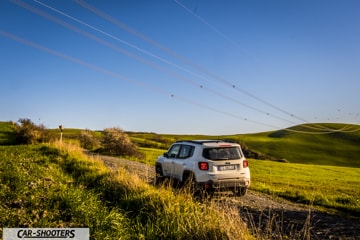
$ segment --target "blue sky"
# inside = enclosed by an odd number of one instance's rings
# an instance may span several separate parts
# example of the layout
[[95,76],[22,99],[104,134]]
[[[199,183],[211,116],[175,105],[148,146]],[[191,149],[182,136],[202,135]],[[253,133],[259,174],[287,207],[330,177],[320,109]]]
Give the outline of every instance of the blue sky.
[[66,128],[87,128],[93,130],[101,130],[108,127],[119,127],[127,131],[139,131],[164,133],[220,135],[275,130],[309,122],[335,122],[360,124],[360,100],[360,1],[354,0],[333,1],[329,0],[277,1],[259,0],[250,1],[188,0],[133,0],[75,1],[65,0],[10,1],[2,0],[0,4],[0,120],[4,121],[28,118],[49,128],[55,128],[62,124]]

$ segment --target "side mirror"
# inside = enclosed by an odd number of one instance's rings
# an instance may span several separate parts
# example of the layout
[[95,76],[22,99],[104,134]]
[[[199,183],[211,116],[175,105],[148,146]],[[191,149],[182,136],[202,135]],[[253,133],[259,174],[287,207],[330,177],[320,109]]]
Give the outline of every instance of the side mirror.
[[166,152],[162,155],[166,158],[169,158],[169,156],[167,152]]

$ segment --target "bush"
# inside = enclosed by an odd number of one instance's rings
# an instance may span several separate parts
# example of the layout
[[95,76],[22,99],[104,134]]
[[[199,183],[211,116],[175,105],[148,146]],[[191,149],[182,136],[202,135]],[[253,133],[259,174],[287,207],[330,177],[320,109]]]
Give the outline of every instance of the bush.
[[80,132],[78,138],[80,142],[81,147],[82,147],[89,150],[93,150],[100,147],[100,141],[94,136],[90,130],[86,129],[86,130]]
[[132,143],[129,137],[124,131],[119,128],[105,128],[101,138],[102,150],[107,153],[112,155],[129,156],[135,156],[139,155],[136,145]]
[[36,125],[29,119],[23,119],[21,118],[17,121],[20,123],[15,125],[16,133],[16,142],[19,144],[32,144],[44,142],[49,142],[52,138],[50,132],[46,129],[44,125]]

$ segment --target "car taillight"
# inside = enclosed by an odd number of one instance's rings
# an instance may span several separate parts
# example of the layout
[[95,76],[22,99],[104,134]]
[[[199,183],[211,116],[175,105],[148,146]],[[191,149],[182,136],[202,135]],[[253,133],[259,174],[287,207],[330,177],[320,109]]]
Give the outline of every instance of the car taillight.
[[243,168],[247,168],[249,165],[247,160],[245,159],[243,162]]
[[208,170],[209,168],[209,166],[207,162],[199,162],[198,165],[199,169],[202,170]]

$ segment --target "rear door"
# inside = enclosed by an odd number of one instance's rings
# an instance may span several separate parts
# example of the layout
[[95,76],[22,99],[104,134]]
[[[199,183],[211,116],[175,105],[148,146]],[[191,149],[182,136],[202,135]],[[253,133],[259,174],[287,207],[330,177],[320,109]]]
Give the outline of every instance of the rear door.
[[175,165],[175,160],[180,152],[181,144],[173,144],[167,153],[168,155],[168,157],[164,159],[163,168],[164,175],[167,176],[174,177]]
[[190,145],[183,144],[180,149],[178,156],[174,160],[174,171],[173,176],[178,179],[181,180],[182,180],[183,173],[188,163],[188,161],[193,155],[195,147]]

